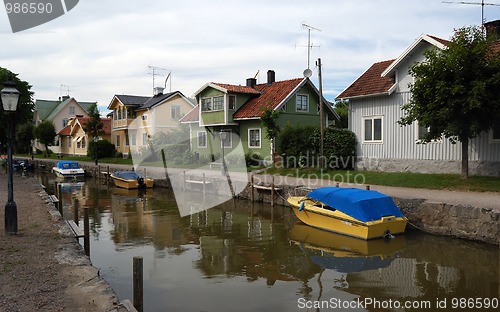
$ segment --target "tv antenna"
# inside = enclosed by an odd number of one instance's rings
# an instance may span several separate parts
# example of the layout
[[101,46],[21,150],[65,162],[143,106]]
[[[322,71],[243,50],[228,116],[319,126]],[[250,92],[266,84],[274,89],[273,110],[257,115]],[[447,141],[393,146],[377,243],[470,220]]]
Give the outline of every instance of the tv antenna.
[[307,69],[310,69],[310,53],[313,47],[321,47],[319,46],[320,45],[316,46],[311,43],[311,30],[321,31],[321,30],[312,26],[302,23],[302,28],[307,29],[308,31],[308,42],[307,49],[308,47],[307,61]]
[[484,15],[484,7],[485,5],[492,6],[500,6],[500,4],[492,3],[485,3],[484,0],[481,0],[481,2],[477,2],[457,1],[442,1],[442,3],[453,4],[457,4],[476,5],[481,5],[481,27],[485,28],[484,27],[485,20]]
[[[148,65],[148,67],[151,71],[152,72],[148,73],[152,75],[152,81],[153,91],[154,93],[155,83],[155,76],[161,75],[155,72],[160,71],[169,71],[169,70],[162,68],[151,65]],[[166,80],[165,83],[166,85]],[[168,77],[167,78],[168,80]]]
[[74,86],[73,86],[61,84],[60,87],[60,95],[62,98],[63,92],[65,89],[66,91],[66,95],[69,96],[70,91],[73,91],[72,87],[76,87]]

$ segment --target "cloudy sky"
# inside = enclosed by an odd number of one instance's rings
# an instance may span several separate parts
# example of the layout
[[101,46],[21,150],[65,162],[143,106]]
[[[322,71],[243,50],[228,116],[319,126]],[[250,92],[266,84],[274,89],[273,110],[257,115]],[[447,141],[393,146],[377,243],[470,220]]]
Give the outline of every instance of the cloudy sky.
[[[421,34],[425,33],[448,39],[452,36],[454,29],[464,26],[479,25],[481,21],[481,5],[443,3],[439,0],[301,0],[184,0],[180,1],[160,0],[81,0],[75,8],[53,21],[18,33],[13,33],[5,10],[0,9],[0,66],[19,74],[20,79],[30,82],[36,99],[55,99],[68,93],[80,101],[98,101],[101,111],[105,111],[114,94],[152,95],[153,80],[151,66],[167,70],[155,69],[155,84],[163,87],[167,75],[170,71],[172,90],[179,90],[189,97],[207,82],[242,84],[259,71],[258,82],[265,82],[267,69],[275,69],[277,81],[299,77],[307,67],[308,30],[302,27],[304,23],[321,30],[311,30],[311,65],[313,81],[318,87],[316,61],[320,57],[323,65],[323,86],[326,98],[331,100],[367,69],[372,63],[397,57]],[[500,19],[500,6],[484,5],[486,21]],[[485,0],[485,2],[500,5],[500,0]]]

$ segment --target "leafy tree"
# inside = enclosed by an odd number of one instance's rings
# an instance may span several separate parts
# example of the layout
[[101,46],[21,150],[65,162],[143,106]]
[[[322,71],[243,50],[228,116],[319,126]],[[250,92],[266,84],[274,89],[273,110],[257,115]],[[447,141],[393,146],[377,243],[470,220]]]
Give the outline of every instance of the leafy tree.
[[[17,76],[18,76],[7,69],[0,67],[0,89],[3,89],[3,82],[10,80],[14,81],[16,84],[16,89],[20,92],[20,96],[17,110],[14,114],[13,122],[14,130],[17,125],[24,124],[32,121],[33,117],[34,103],[32,97],[34,93],[31,90],[31,86],[28,82],[20,80]],[[7,127],[2,125],[7,125],[7,114],[3,112],[3,106],[1,106],[0,111],[0,132],[0,153],[7,142]]]
[[34,128],[34,136],[40,143],[45,145],[46,154],[45,157],[48,157],[49,153],[48,146],[52,145],[57,134],[56,135],[55,127],[52,121],[47,120],[43,121],[39,124],[39,125]]
[[410,87],[412,95],[410,102],[402,106],[405,116],[398,122],[402,125],[409,125],[417,120],[421,126],[428,127],[428,132],[422,142],[428,142],[443,136],[449,139],[452,143],[461,142],[462,163],[461,170],[462,179],[468,178],[468,154],[469,140],[492,128],[495,119],[500,112],[500,54],[495,47],[498,43],[496,36],[484,34],[479,27],[464,27],[456,31],[446,49],[442,50],[430,49],[425,52],[426,61],[413,65],[409,73],[415,77],[415,81]]
[[340,117],[340,120],[337,121],[335,125],[336,128],[348,128],[348,101],[346,100],[340,100],[335,102],[334,110],[335,110]]
[[25,124],[18,126],[16,132],[15,137],[17,146],[19,151],[23,153],[29,152],[30,153],[32,152],[31,147],[31,143],[34,138],[33,132],[34,128],[32,123],[25,123]]
[[275,110],[269,109],[265,109],[260,119],[261,121],[262,127],[263,125],[266,129],[266,137],[270,140],[272,141],[272,148],[271,153],[274,158],[275,150],[275,140],[278,135],[280,131],[280,127],[278,123],[278,120],[280,112]]
[[82,125],[84,131],[88,134],[89,138],[97,137],[104,134],[103,126],[104,126],[100,116],[100,113],[98,109],[97,104],[93,104],[89,109],[89,115],[90,119]]

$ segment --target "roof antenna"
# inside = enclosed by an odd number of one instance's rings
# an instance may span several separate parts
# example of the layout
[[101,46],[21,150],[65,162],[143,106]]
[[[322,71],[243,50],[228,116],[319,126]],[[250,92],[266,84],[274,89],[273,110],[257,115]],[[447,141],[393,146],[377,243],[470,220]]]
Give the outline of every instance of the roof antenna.
[[159,70],[163,71],[167,71],[169,70],[165,69],[151,65],[148,65],[148,68],[152,70],[152,73],[149,73],[152,75],[153,91],[154,93],[155,85],[155,76],[159,75],[154,71],[159,71]]
[[484,7],[485,5],[494,6],[500,6],[500,4],[490,3],[485,3],[484,0],[481,0],[481,2],[476,2],[456,1],[442,1],[442,3],[453,4],[458,4],[477,5],[481,5],[481,26],[484,32],[485,17],[484,19]]
[[70,91],[72,91],[74,90],[70,88],[75,86],[66,85],[62,84],[60,86],[60,97],[62,97],[63,90],[66,89],[66,95],[69,96]]
[[164,88],[166,89],[166,85],[168,80],[170,79],[170,83],[169,87],[170,87],[169,91],[171,94],[172,90],[172,85],[171,76],[171,72],[170,70],[165,80]]
[[308,52],[307,59],[308,57],[307,64],[307,69],[310,69],[310,53],[313,47],[319,47],[321,46],[316,46],[311,43],[311,30],[321,31],[320,29],[313,27],[304,23],[302,23],[302,26],[303,28],[308,30],[308,42],[307,49],[308,47]]

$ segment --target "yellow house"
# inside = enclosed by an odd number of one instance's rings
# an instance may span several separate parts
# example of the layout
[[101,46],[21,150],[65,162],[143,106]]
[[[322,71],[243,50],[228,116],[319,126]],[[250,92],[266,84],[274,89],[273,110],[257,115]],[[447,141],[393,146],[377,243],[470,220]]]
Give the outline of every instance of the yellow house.
[[132,151],[134,152],[140,150],[143,146],[147,146],[148,142],[152,135],[159,132],[167,132],[178,127],[180,118],[194,107],[193,103],[179,91],[176,91],[165,94],[162,93],[162,88],[156,88],[154,97],[150,97],[126,95],[115,95],[107,108],[112,111],[112,118],[111,141],[115,146],[117,151],[127,155]]
[[[68,125],[70,118],[74,118],[77,116],[81,116],[88,117],[88,111],[92,105],[94,105],[98,102],[78,102],[75,98],[68,96],[64,96],[55,101],[38,99],[35,101],[34,122],[36,126],[43,121],[48,120],[52,121],[54,125],[56,133],[58,133]],[[58,136],[55,141],[55,145],[49,147],[55,153],[63,153],[61,149],[61,140]],[[34,147],[38,149],[44,149],[44,146],[37,141],[35,141]]]
[[[83,128],[84,124],[90,120],[90,117],[84,117],[81,115],[69,118],[67,126],[60,131],[58,133],[60,140],[60,154],[67,155],[76,155],[83,156],[87,155],[88,144],[93,138],[86,133]],[[111,140],[111,119],[107,118],[101,118],[104,134],[99,137],[99,140]]]

